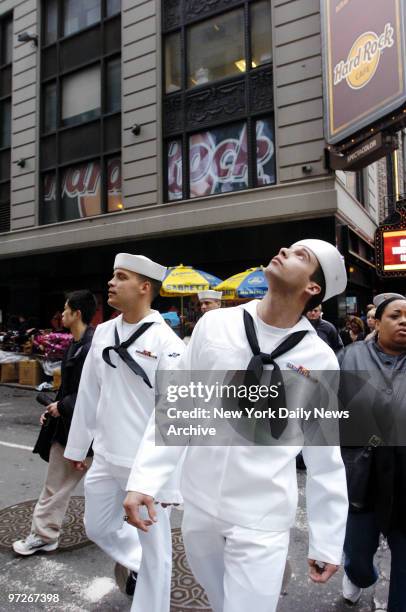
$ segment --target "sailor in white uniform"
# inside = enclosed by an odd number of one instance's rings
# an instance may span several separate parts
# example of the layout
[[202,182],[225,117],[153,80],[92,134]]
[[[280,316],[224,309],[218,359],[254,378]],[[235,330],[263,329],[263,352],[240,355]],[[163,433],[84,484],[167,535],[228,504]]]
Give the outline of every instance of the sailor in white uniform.
[[[155,371],[174,368],[184,349],[184,344],[168,326],[158,312],[151,309],[151,303],[158,293],[167,269],[144,256],[121,253],[115,257],[113,278],[109,282],[109,304],[123,313],[116,318],[99,325],[96,329],[91,347],[84,365],[73,419],[64,457],[74,462],[77,469],[84,469],[83,461],[93,439],[94,460],[85,480],[85,524],[87,535],[121,566],[139,574],[132,607],[139,612],[169,612],[171,571],[171,536],[168,510],[157,504],[156,509],[160,523],[151,535],[140,533],[124,522],[122,505],[126,494],[125,489],[131,467],[155,404]],[[165,487],[155,493],[158,502],[180,502],[181,498],[176,483],[167,482]]]
[[213,290],[205,290],[198,293],[199,305],[200,303],[200,309],[203,314],[208,311],[217,309],[222,307],[221,306],[222,292]]
[[[273,612],[277,606],[288,549],[289,531],[294,521],[298,498],[295,461],[301,445],[247,446],[188,446],[183,465],[181,489],[184,499],[183,537],[188,561],[195,576],[205,589],[214,612]],[[302,372],[316,376],[320,370],[339,370],[334,352],[319,337],[303,313],[318,303],[344,291],[347,279],[342,257],[334,246],[321,240],[307,239],[281,250],[264,271],[270,288],[265,297],[234,308],[220,309],[208,313],[198,322],[179,369],[194,371],[246,370],[250,372],[272,369],[272,377],[288,369],[297,373],[298,381],[303,380]],[[339,446],[303,446],[303,454],[307,467],[307,512],[309,528],[309,575],[316,582],[326,582],[337,569],[341,561],[348,505],[345,473]],[[124,504],[130,523],[142,530],[153,532],[159,522],[153,502],[182,455],[182,448],[155,446],[154,422],[152,418],[133,466],[127,486],[129,493]],[[286,423],[276,421],[270,425],[273,438],[279,438]],[[149,519],[145,521],[139,514],[140,506],[148,507]]]

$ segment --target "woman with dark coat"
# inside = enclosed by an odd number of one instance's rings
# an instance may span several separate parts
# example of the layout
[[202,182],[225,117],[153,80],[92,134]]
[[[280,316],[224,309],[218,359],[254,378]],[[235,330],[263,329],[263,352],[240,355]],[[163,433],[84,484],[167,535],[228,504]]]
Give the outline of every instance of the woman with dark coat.
[[[351,412],[351,408],[361,415],[359,419],[360,428],[350,424],[351,429],[342,438],[343,444],[353,444],[348,441],[351,434],[356,438],[362,428],[366,447],[342,447],[343,460],[346,466],[350,507],[344,547],[345,556],[343,586],[343,595],[347,602],[356,603],[360,597],[362,589],[370,586],[376,582],[378,575],[373,563],[374,556],[379,545],[380,534],[386,536],[391,552],[391,569],[388,612],[406,612],[406,446],[394,445],[406,443],[399,440],[406,432],[399,424],[406,407],[406,298],[399,294],[380,294],[374,300],[376,307],[377,335],[367,342],[356,342],[346,347],[338,356],[342,371],[341,400]],[[370,384],[359,384],[362,374],[369,376]],[[360,375],[357,383],[357,371]],[[375,431],[378,435],[369,435]]]
[[363,321],[359,317],[351,316],[349,324],[349,329],[343,330],[340,334],[344,347],[354,342],[364,340],[365,338],[365,329]]

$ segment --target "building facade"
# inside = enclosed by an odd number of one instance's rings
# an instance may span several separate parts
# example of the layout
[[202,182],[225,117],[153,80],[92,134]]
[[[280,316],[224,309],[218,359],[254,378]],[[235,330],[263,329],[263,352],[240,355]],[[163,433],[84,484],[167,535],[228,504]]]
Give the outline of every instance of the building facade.
[[376,286],[373,240],[380,213],[378,163],[359,173],[333,173],[326,167],[323,128],[322,68],[319,0],[213,0],[209,2],[190,0],[24,0],[3,0],[0,6],[1,61],[0,66],[0,307],[3,315],[21,313],[38,316],[45,325],[67,291],[85,286],[99,294],[102,303],[115,251],[143,252],[167,265],[192,264],[223,278],[250,266],[265,264],[279,248],[305,236],[335,241],[345,255],[350,280],[347,292],[326,310],[334,320],[350,311],[360,312],[371,299],[371,287]]

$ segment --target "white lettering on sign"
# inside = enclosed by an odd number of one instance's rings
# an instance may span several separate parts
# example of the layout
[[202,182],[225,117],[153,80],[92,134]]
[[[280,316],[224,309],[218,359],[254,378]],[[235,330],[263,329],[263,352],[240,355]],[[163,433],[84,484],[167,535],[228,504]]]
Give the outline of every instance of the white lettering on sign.
[[395,30],[391,24],[387,22],[383,32],[379,35],[372,31],[365,32],[359,36],[353,45],[349,53],[346,61],[341,60],[333,69],[334,82],[334,86],[338,85],[345,79],[348,85],[353,89],[361,89],[371,80],[375,73],[378,66],[381,55],[385,49],[392,48],[395,42],[394,36]]

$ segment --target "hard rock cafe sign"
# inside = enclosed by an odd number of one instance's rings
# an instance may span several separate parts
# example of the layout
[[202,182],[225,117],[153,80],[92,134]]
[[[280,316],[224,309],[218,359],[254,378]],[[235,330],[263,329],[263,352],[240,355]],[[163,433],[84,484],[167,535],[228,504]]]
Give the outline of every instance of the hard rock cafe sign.
[[363,33],[359,36],[353,45],[349,53],[346,61],[341,60],[334,68],[334,88],[345,78],[348,85],[351,89],[360,89],[366,86],[373,77],[378,67],[380,59],[385,49],[391,48],[394,44],[394,29],[390,23],[387,23],[381,36],[371,31]]
[[323,65],[325,112],[325,132],[328,143],[333,144],[341,143],[356,132],[382,118],[401,106],[406,100],[405,77],[405,65],[404,4],[403,0],[321,0],[323,48]]

